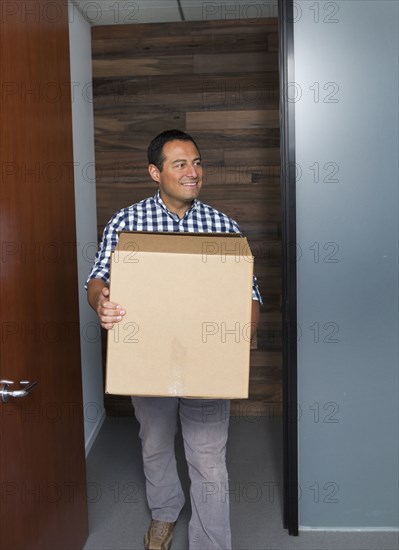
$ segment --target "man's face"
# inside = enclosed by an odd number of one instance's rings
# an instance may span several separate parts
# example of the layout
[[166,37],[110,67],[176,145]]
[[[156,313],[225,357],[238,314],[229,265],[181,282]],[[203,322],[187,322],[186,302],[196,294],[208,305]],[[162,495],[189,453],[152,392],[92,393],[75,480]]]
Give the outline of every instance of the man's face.
[[159,185],[161,198],[169,209],[182,217],[186,211],[191,205],[193,200],[198,197],[202,184],[202,178],[203,172],[199,153],[193,142],[187,141],[174,140],[166,143],[163,148],[164,165],[161,172],[155,165],[149,165],[149,172],[153,180]]

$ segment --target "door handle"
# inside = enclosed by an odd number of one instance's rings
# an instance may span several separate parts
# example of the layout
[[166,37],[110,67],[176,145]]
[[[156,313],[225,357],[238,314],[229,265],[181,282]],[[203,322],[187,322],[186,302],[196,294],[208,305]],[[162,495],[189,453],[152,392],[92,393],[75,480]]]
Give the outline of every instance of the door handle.
[[15,382],[6,380],[0,380],[0,394],[2,403],[7,403],[11,397],[15,398],[19,398],[27,396],[37,384],[37,381],[32,382],[26,381],[20,381],[20,389],[18,390],[10,391],[9,388]]

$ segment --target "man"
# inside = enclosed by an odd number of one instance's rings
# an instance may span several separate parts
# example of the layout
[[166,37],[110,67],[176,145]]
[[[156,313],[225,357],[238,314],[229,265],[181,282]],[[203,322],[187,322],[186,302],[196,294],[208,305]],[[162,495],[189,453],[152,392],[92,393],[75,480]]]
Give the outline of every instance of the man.
[[[147,498],[152,517],[150,526],[145,536],[145,548],[149,550],[167,550],[171,544],[173,527],[184,504],[184,497],[177,472],[174,445],[178,413],[181,421],[186,456],[191,483],[190,492],[192,515],[189,526],[189,549],[196,550],[231,549],[228,492],[228,478],[225,458],[227,438],[229,410],[229,400],[209,400],[172,398],[131,397],[140,426]],[[149,174],[158,187],[156,195],[119,211],[111,218],[104,231],[103,240],[88,280],[88,302],[97,313],[103,328],[112,329],[116,323],[121,321],[125,313],[122,305],[110,301],[108,288],[111,250],[116,246],[119,231],[223,232],[240,233],[237,223],[222,213],[199,201],[198,197],[203,183],[203,171],[199,149],[192,137],[178,130],[168,130],[153,139],[148,149]],[[252,337],[255,333],[259,318],[259,304],[261,298],[254,276],[252,310]],[[142,292],[151,292],[150,288]]]

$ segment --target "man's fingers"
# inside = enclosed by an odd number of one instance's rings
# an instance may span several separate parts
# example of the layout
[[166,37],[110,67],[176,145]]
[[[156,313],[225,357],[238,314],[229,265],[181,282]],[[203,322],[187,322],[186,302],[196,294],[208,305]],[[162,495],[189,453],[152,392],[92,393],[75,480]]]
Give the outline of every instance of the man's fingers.
[[123,315],[120,315],[118,311],[113,310],[105,311],[107,310],[100,312],[99,318],[102,323],[113,323],[122,321]]
[[114,323],[101,323],[101,327],[107,330],[109,330],[113,329],[114,325]]
[[101,308],[113,310],[117,310],[122,314],[126,313],[125,312],[122,307],[118,304],[112,302],[106,301],[105,301],[100,304],[100,306]]
[[107,309],[111,309],[120,310],[123,308],[120,305],[112,302],[106,301],[105,301],[101,303],[101,307],[103,307]]
[[120,309],[101,307],[100,307],[98,311],[98,314],[102,322],[105,317],[109,318],[113,321],[120,321],[123,317],[125,315],[125,311]]
[[120,305],[115,304],[111,302],[104,302],[99,305],[97,312],[101,322],[119,322],[125,314],[125,310],[122,309]]
[[102,327],[109,330],[113,328],[115,323],[117,323],[121,321],[126,312],[121,305],[110,301],[106,299],[109,295],[109,289],[105,287],[102,289],[102,293],[98,301],[97,313]]

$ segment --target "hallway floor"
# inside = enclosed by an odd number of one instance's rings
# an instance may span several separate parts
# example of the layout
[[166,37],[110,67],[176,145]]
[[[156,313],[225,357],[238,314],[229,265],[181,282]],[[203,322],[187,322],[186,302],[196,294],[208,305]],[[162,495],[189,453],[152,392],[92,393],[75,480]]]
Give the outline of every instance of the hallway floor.
[[[255,417],[231,417],[228,453],[228,466],[230,477],[230,495],[233,550],[267,550],[271,549],[288,550],[398,550],[399,533],[387,532],[343,532],[301,531],[298,537],[289,536],[282,523],[282,422],[280,418]],[[109,417],[105,422],[87,459],[87,470],[90,536],[83,550],[142,550],[144,534],[151,518],[146,503],[144,476],[142,470],[141,447],[138,435],[138,422],[133,418],[124,418]],[[187,496],[186,503],[176,526],[171,550],[188,550],[187,527],[190,513],[188,491],[189,484],[180,432],[176,440],[176,450],[181,480]],[[320,502],[320,505],[333,505]]]

